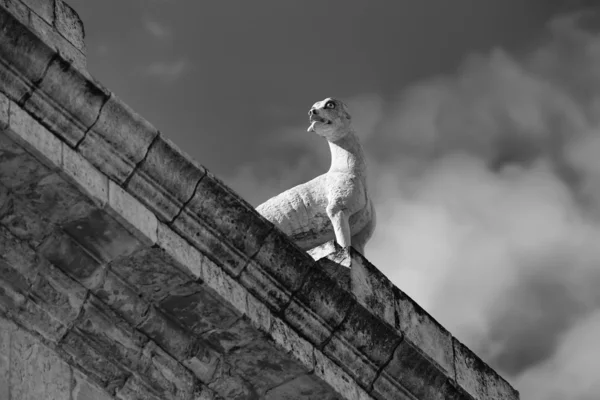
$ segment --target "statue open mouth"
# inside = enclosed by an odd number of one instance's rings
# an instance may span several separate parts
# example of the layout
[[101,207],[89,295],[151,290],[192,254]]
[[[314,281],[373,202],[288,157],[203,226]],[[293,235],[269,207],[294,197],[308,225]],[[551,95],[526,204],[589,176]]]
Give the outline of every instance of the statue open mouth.
[[317,115],[314,114],[309,117],[310,127],[306,130],[309,131],[307,132],[314,131],[314,127],[316,123],[329,124],[333,123],[332,122]]

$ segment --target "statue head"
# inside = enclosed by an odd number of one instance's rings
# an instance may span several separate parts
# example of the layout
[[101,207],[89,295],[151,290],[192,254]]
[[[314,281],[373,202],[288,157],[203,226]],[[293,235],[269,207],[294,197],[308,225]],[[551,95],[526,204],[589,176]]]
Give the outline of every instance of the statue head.
[[340,100],[333,98],[328,98],[315,103],[308,112],[310,125],[307,131],[312,131],[328,140],[332,142],[340,139],[346,135],[350,130],[351,117],[345,104]]

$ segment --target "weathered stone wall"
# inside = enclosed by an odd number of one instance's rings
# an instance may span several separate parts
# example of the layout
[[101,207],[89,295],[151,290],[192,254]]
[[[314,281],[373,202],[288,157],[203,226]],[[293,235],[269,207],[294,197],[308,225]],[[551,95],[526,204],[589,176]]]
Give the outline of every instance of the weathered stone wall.
[[[191,246],[166,225],[152,218],[148,210],[101,174],[75,152],[56,140],[50,132],[15,103],[0,94],[0,316],[12,330],[16,323],[18,334],[26,332],[31,342],[56,359],[63,359],[50,374],[73,373],[104,391],[105,396],[123,400],[146,399],[181,399],[190,400],[228,398],[252,399],[307,398],[335,399],[335,392],[315,372],[311,345],[298,337],[260,301],[223,272],[220,266]],[[10,400],[23,400],[36,397],[20,397],[18,383],[13,378],[20,367],[9,358],[4,357],[8,367],[1,370],[2,380],[11,383],[5,388],[16,393]],[[25,357],[22,361],[32,371],[30,376],[40,380],[34,390],[43,390],[46,381],[36,358]],[[272,332],[306,356],[306,364],[278,346],[265,332]],[[67,392],[72,386],[63,386],[56,390]]]
[[113,398],[89,380],[85,375],[65,362],[56,352],[44,345],[40,339],[34,336],[7,319],[0,317],[0,400],[44,400],[48,399],[57,400],[109,400]]

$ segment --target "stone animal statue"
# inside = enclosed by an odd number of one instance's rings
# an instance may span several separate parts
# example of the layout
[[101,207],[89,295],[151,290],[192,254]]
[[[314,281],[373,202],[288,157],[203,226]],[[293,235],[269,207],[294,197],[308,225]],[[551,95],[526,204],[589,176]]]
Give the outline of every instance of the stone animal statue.
[[310,125],[307,131],[315,133],[328,141],[331,152],[331,165],[328,172],[300,185],[294,187],[274,197],[257,207],[257,211],[290,237],[301,249],[308,250],[335,239],[341,247],[352,247],[364,255],[364,246],[372,235],[375,225],[375,212],[367,190],[366,176],[367,168],[362,148],[351,124],[351,117],[344,102],[334,98],[328,98],[314,104],[308,113]]

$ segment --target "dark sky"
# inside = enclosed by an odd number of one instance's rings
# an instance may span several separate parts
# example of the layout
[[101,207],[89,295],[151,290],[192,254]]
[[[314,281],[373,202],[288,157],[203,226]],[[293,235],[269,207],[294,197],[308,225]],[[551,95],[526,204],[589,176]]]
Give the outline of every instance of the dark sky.
[[316,101],[328,96],[349,97],[364,93],[375,93],[386,98],[414,80],[453,70],[467,54],[500,46],[516,48],[536,36],[552,11],[547,0],[409,0],[397,1],[331,0],[327,1],[237,0],[202,1],[192,0],[69,0],[85,22],[89,69],[97,78],[195,158],[220,176],[237,167],[269,155],[263,149],[264,133],[274,131],[283,126],[305,124],[307,109]]

